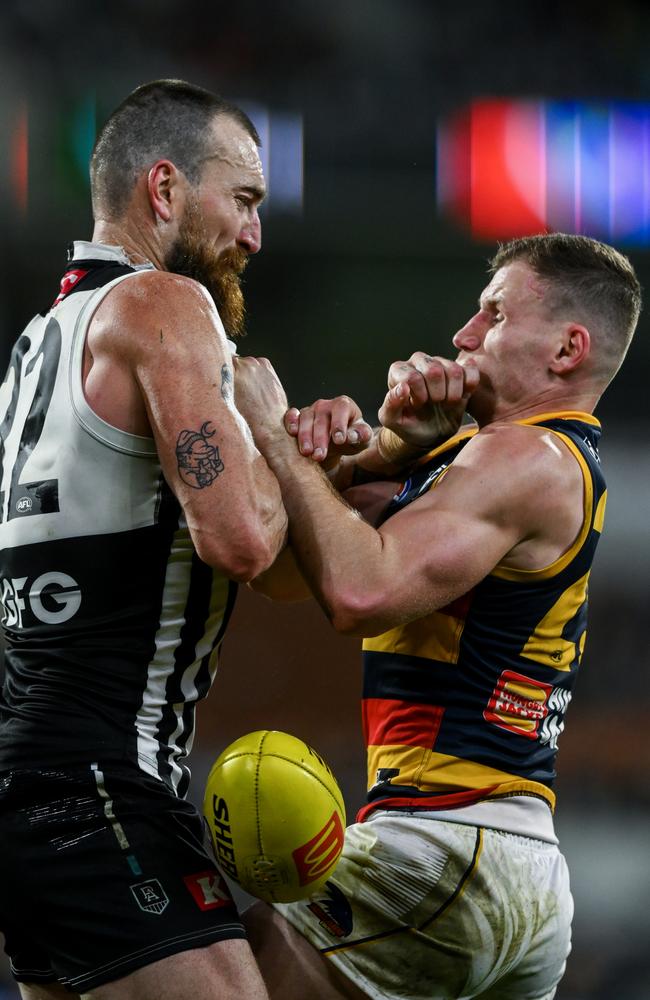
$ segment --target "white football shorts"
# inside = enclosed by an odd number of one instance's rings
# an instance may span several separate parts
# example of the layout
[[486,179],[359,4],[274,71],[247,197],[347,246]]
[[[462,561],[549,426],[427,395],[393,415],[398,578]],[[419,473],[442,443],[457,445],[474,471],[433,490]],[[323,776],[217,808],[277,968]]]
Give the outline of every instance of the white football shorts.
[[300,903],[276,904],[276,910],[372,999],[392,1000],[551,1000],[562,977],[570,947],[573,906],[566,863],[556,844],[493,829],[441,821],[428,814],[377,811],[364,823],[347,828],[344,851],[334,874],[321,891]]

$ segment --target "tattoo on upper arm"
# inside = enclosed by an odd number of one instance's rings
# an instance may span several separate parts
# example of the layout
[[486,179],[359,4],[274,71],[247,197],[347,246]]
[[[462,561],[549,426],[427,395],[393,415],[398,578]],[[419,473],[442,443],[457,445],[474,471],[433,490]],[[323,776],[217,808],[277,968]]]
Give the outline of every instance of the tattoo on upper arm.
[[229,401],[232,397],[232,388],[233,376],[230,367],[224,363],[221,369],[221,393],[224,400]]
[[195,489],[203,489],[211,484],[225,468],[224,464],[220,457],[218,447],[209,441],[216,432],[211,426],[210,421],[206,421],[201,427],[199,431],[185,430],[181,431],[178,437],[176,445],[176,453],[179,475],[186,484]]

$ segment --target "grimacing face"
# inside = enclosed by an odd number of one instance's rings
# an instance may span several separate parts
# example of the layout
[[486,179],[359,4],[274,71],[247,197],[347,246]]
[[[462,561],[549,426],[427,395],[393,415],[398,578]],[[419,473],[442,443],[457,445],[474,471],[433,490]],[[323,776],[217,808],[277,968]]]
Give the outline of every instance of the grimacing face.
[[459,352],[457,360],[461,363],[470,359],[480,371],[480,384],[468,403],[468,411],[480,421],[494,418],[531,403],[543,384],[547,369],[549,354],[556,337],[557,323],[545,299],[544,283],[528,264],[516,259],[498,270],[480,296],[479,309],[452,339]]
[[198,185],[189,190],[177,237],[165,257],[165,266],[168,270],[191,277],[203,284],[212,295],[227,333],[233,337],[243,334],[245,310],[240,278],[251,254],[258,252],[261,246],[261,226],[258,213],[258,207],[266,192],[261,163],[254,141],[238,123],[222,116],[213,122],[211,146],[218,151],[204,161]]

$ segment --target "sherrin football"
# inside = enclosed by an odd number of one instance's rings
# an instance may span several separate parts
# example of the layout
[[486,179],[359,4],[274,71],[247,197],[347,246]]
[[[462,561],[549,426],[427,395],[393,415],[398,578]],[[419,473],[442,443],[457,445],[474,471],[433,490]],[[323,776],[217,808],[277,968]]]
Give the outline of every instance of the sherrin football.
[[334,775],[320,755],[300,739],[279,731],[261,730],[241,737],[224,750],[213,765],[207,780],[203,807],[217,861],[224,872],[249,893],[269,902],[291,902],[307,897],[325,882],[335,867],[343,847],[345,824],[345,809],[342,795]]

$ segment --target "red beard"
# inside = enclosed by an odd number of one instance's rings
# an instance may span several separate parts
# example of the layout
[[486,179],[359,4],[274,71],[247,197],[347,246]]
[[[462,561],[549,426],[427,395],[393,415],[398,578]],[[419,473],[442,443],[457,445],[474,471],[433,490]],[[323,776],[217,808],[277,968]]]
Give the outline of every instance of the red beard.
[[248,253],[240,247],[234,247],[218,253],[206,237],[200,209],[197,202],[189,201],[179,229],[178,237],[165,258],[165,266],[168,271],[189,277],[203,284],[213,297],[227,335],[233,338],[244,335],[245,305],[239,277],[248,263]]

